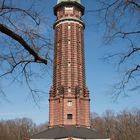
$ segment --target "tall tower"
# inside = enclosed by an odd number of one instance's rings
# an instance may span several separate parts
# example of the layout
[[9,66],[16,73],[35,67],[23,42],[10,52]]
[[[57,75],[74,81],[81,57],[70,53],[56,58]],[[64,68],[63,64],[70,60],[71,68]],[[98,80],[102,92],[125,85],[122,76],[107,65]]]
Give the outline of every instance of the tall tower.
[[55,39],[54,42],[54,64],[53,85],[50,91],[50,98],[49,100],[50,104],[49,123],[50,127],[63,126],[70,126],[85,127],[90,128],[90,108],[89,103],[90,101],[89,96],[89,92],[86,86],[85,77],[85,70],[84,47],[84,30],[85,26],[83,22],[82,17],[84,14],[84,8],[81,4],[80,0],[58,0],[57,4],[54,8],[54,13],[57,18],[54,24]]
[[86,86],[85,78],[84,41],[84,28],[85,26],[82,20],[82,16],[84,15],[84,8],[81,4],[80,0],[58,0],[57,4],[54,8],[54,13],[57,18],[54,24],[55,39],[54,42],[54,72],[53,85],[50,90],[49,107],[50,112],[49,113],[49,128],[39,133],[34,135],[30,138],[26,138],[23,140],[40,140],[38,139],[47,140],[63,139],[72,140],[81,140],[85,139],[96,140],[111,140],[106,137],[95,130],[90,129],[90,105],[89,92]]

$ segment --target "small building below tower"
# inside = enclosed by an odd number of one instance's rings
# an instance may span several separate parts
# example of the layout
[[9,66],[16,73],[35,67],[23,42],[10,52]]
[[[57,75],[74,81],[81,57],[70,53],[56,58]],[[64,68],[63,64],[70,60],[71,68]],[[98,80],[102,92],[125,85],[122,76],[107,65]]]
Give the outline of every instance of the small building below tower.
[[86,128],[78,127],[72,126],[74,127],[61,127],[53,128],[49,128],[46,130],[33,136],[29,139],[24,139],[27,140],[56,140],[54,139],[63,140],[111,140],[109,139],[95,130],[93,130]]

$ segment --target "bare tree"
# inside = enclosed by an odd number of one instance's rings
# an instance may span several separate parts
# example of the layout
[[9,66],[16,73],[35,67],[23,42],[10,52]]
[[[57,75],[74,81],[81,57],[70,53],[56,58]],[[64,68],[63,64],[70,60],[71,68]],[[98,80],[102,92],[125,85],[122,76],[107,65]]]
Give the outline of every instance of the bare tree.
[[49,125],[47,121],[46,123],[43,123],[37,126],[38,133],[39,132],[43,131],[47,129],[48,129]]
[[[35,69],[44,65],[45,67],[52,63],[51,55],[52,47],[51,39],[48,38],[44,35],[43,30],[44,18],[42,14],[41,16],[42,11],[34,7],[36,3],[38,4],[42,2],[37,0],[35,1],[32,0],[27,2],[26,0],[20,1],[12,0],[0,0],[0,81],[4,78],[10,77],[14,81],[21,78],[25,81],[29,89],[34,100],[35,102],[39,95],[40,90],[33,88],[31,84],[31,80],[33,76],[39,76],[39,72],[36,73]],[[3,96],[4,95],[4,91],[0,86],[0,92]]]
[[118,44],[118,46],[116,45],[114,46],[120,49],[118,49],[114,48],[115,51],[110,53],[105,56],[105,59],[115,59],[115,63],[117,59],[117,61],[119,65],[119,69],[122,71],[123,75],[121,77],[123,78],[118,82],[117,82],[113,88],[113,93],[117,98],[123,92],[126,96],[127,94],[126,90],[127,91],[128,89],[133,91],[136,90],[140,89],[140,84],[139,80],[140,72],[140,24],[140,1],[138,0],[109,0],[111,1],[103,0],[98,0],[97,2],[99,7],[95,7],[98,9],[90,10],[86,11],[89,12],[94,12],[99,15],[98,16],[99,20],[98,21],[99,25],[104,25],[102,26],[103,28],[101,29],[105,29],[104,40],[105,44],[107,45]]
[[92,118],[91,118],[93,123],[91,123],[92,127],[93,128],[97,129],[100,132],[107,136],[116,140],[139,140],[140,135],[139,130],[140,132],[140,111],[139,109],[135,109],[131,111],[127,111],[125,110],[119,113],[114,114],[112,111],[107,111],[102,115],[104,116],[96,116]]
[[22,139],[26,136],[30,136],[38,132],[38,129],[34,122],[30,119],[26,118],[22,118],[22,119],[9,120],[5,121],[4,120],[0,121],[0,139],[5,140],[24,140]]
[[104,122],[103,118],[96,113],[92,113],[91,118],[91,129],[97,129],[100,133],[105,134]]

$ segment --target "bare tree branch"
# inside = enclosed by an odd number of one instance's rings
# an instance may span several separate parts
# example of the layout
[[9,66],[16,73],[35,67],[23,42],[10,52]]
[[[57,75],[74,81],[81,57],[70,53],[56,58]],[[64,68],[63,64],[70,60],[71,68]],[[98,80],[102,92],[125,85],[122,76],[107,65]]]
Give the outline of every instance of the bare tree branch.
[[127,53],[127,54],[123,56],[122,60],[118,63],[121,64],[128,58],[130,58],[131,55],[135,55],[136,52],[137,54],[139,50],[140,52],[140,48],[133,48],[132,50]]
[[95,12],[108,11],[109,7],[110,8],[118,2],[120,1],[118,0],[114,1],[114,2],[110,4],[108,3],[103,2],[105,1],[101,1],[99,2],[105,6],[96,10],[87,10],[87,12]]
[[[36,3],[34,1],[30,1],[25,5],[23,6],[21,5],[24,0],[20,3],[14,3],[17,1],[11,0],[1,0],[0,5],[0,35],[1,33],[0,40],[0,45],[1,43],[0,50],[0,82],[1,82],[9,77],[8,82],[13,82],[11,83],[17,82],[23,84],[24,81],[29,90],[31,96],[30,96],[34,101],[37,104],[41,95],[43,95],[39,93],[43,93],[41,90],[34,86],[35,82],[35,81],[31,80],[34,78],[38,78],[38,80],[42,80],[45,76],[43,77],[42,75],[46,74],[48,70],[52,65],[52,55],[53,45],[51,40],[50,37],[46,36],[47,32],[47,30],[44,30],[44,25],[47,26],[45,15],[40,10],[42,11],[41,6],[39,9],[36,7]],[[2,92],[5,87],[0,91],[2,96]]]
[[121,37],[124,38],[128,35],[133,35],[140,34],[140,31],[135,31],[131,32],[117,32],[111,36],[116,36],[116,35],[120,34],[124,35]]
[[[20,8],[14,7],[4,6],[4,4],[0,10],[2,13],[1,12],[0,16],[2,16],[8,13],[15,12],[22,12],[26,14],[27,16],[31,17],[34,22],[35,20],[35,22],[38,26],[40,24],[40,20],[37,15],[36,13],[31,14],[29,10],[28,11]],[[2,12],[3,9],[4,12]]]
[[130,90],[130,84],[132,89],[132,87],[140,87],[139,77],[140,71],[140,60],[139,62],[140,56],[140,15],[140,4],[138,0],[113,0],[109,1],[105,0],[97,0],[98,6],[99,8],[92,10],[86,11],[91,13],[92,12],[97,13],[98,17],[97,20],[102,21],[96,26],[101,26],[101,30],[102,28],[104,30],[104,34],[103,38],[105,45],[110,46],[117,47],[117,43],[118,45],[118,50],[116,47],[114,53],[112,48],[110,52],[113,52],[104,57],[104,60],[109,59],[113,62],[113,57],[115,65],[118,64],[119,68],[118,70],[121,71],[121,76],[120,80],[116,83],[115,83],[113,87],[115,89],[111,91],[112,95],[114,95],[118,97],[122,94],[127,95]]
[[131,69],[126,72],[127,80],[126,80],[128,84],[129,80],[131,80],[131,78],[132,78],[134,73],[139,71],[140,69],[140,65],[136,65],[135,67]]
[[38,62],[42,63],[47,64],[47,60],[43,58],[40,57],[27,43],[23,38],[14,32],[12,31],[8,28],[2,24],[0,24],[0,31],[5,34],[12,38],[21,44],[24,48],[25,49],[34,57],[34,61],[40,63]]
[[132,4],[138,8],[140,9],[140,5],[133,0],[127,0],[127,2]]

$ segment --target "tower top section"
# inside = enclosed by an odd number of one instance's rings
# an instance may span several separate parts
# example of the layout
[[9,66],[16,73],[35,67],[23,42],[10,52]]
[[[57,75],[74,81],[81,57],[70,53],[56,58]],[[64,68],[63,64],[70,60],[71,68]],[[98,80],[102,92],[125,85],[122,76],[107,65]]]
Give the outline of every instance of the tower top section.
[[57,0],[57,4],[61,3],[62,2],[76,2],[80,4],[81,4],[81,0]]
[[57,17],[57,13],[58,9],[60,9],[66,7],[66,6],[73,7],[73,6],[78,8],[82,13],[83,16],[84,14],[85,7],[81,4],[81,0],[57,0],[57,4],[54,8],[54,13]]

